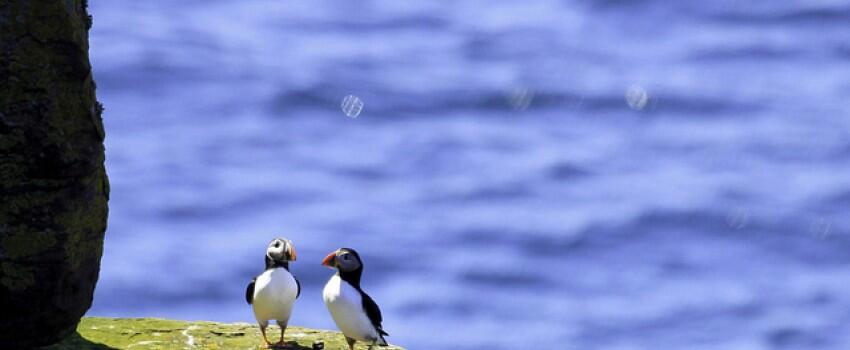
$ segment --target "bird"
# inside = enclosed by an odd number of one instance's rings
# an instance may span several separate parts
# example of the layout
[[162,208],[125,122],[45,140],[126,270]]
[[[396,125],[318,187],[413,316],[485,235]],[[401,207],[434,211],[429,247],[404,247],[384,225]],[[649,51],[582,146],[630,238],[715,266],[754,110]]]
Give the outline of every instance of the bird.
[[363,270],[363,262],[359,255],[353,248],[341,248],[325,256],[322,265],[338,270],[336,274],[328,281],[323,290],[323,299],[331,315],[337,326],[344,335],[350,350],[354,349],[356,341],[370,342],[369,350],[375,345],[384,346],[388,345],[384,337],[389,335],[382,327],[382,317],[380,309],[373,299],[361,288],[360,283]]
[[[289,263],[296,260],[297,256],[294,246],[290,240],[282,238],[275,238],[269,244],[266,250],[265,261],[265,271],[253,279],[247,287],[245,296],[248,304],[252,305],[253,311],[260,328],[263,339],[266,347],[286,347],[284,340],[284,335],[295,301],[300,295],[301,288],[299,280],[289,271]],[[279,343],[271,344],[266,335],[266,329],[271,320],[275,321],[282,331]]]

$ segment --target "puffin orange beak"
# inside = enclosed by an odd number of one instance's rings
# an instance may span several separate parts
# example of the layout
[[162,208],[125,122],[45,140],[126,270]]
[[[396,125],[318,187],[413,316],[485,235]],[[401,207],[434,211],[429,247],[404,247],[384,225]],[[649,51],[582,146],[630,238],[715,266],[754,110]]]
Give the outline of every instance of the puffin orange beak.
[[336,261],[335,256],[336,258],[336,252],[332,252],[326,256],[322,262],[322,265],[325,266],[333,268],[337,267],[336,266]]
[[290,261],[296,261],[297,257],[297,254],[295,249],[293,245],[290,243],[291,244],[287,244],[287,252],[290,258]]

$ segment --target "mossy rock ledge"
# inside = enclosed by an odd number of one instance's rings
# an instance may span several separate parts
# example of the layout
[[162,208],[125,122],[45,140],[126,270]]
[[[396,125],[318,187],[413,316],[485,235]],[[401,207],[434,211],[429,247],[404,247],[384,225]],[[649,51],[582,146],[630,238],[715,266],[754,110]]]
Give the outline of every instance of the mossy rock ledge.
[[[82,319],[77,328],[77,333],[57,344],[39,349],[44,350],[98,350],[121,349],[141,350],[202,349],[216,349],[251,350],[263,348],[259,329],[256,324],[240,323],[223,323],[199,321],[183,321],[149,318],[113,318],[87,317]],[[291,326],[286,330],[287,349],[296,350],[312,349],[315,341],[323,341],[324,349],[333,350],[348,349],[342,333]],[[275,326],[269,326],[269,340],[273,342],[278,341],[279,329]],[[375,346],[375,350],[404,350],[398,346],[380,347]],[[367,344],[358,342],[356,349],[367,349]]]

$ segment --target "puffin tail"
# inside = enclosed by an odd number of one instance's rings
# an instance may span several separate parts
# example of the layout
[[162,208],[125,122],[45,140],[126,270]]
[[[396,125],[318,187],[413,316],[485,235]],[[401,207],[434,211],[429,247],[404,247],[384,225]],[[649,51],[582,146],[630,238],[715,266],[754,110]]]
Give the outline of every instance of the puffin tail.
[[386,336],[390,335],[381,329],[378,329],[379,337],[375,344],[381,346],[388,346],[388,344],[384,338],[385,334]]

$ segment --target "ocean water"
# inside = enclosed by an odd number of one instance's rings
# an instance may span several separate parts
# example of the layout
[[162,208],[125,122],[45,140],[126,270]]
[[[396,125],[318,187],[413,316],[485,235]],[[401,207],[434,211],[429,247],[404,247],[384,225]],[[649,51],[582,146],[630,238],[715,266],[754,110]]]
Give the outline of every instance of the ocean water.
[[293,240],[300,258],[292,267],[304,286],[291,324],[335,328],[321,300],[321,288],[333,272],[319,265],[324,255],[343,245],[356,248],[365,259],[364,287],[381,306],[390,341],[412,349],[850,349],[850,73],[850,5],[845,1],[554,1],[146,1],[92,1],[91,57],[107,130],[107,164],[112,186],[109,226],[99,283],[90,315],[159,317],[252,322],[253,315],[242,297],[247,282],[261,271],[266,242],[279,235]]

